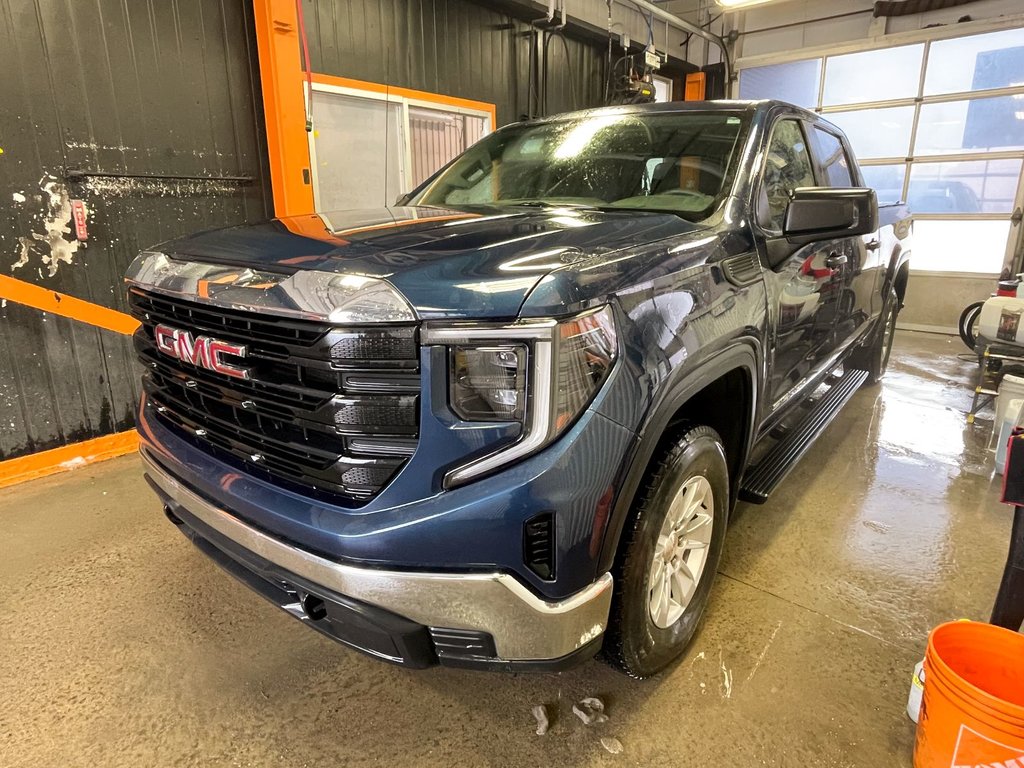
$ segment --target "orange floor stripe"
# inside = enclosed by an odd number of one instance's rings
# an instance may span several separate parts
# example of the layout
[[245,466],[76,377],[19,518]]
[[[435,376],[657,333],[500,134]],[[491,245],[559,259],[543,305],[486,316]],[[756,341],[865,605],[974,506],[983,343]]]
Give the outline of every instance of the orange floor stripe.
[[0,299],[11,301],[79,321],[114,332],[130,335],[139,327],[139,322],[129,315],[90,302],[53,291],[49,289],[4,275],[0,275]]
[[0,462],[0,489],[19,483],[123,455],[138,450],[138,434],[134,429],[93,439]]

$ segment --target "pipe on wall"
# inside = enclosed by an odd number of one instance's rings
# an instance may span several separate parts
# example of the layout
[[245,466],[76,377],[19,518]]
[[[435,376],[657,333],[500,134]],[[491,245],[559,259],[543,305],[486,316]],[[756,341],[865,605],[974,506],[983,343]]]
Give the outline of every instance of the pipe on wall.
[[728,89],[732,79],[730,59],[725,40],[719,36],[703,28],[664,10],[648,0],[613,0],[621,6],[633,6],[648,11],[654,16],[680,29],[703,38],[719,47],[722,53],[722,57],[725,73],[726,88]]

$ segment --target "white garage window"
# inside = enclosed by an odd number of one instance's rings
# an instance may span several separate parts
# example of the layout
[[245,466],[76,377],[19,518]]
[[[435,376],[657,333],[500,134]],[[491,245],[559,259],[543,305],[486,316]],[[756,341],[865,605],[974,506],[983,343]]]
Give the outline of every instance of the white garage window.
[[[932,40],[742,68],[739,81],[740,98],[781,98],[814,109],[846,131],[860,161],[866,182],[877,190],[880,203],[905,201],[915,217],[914,269],[926,271],[998,273],[1013,250],[1017,228],[1010,226],[1024,199],[1024,29],[1007,29],[985,33]],[[808,99],[813,86],[817,97]]]
[[400,195],[410,191],[452,159],[492,130],[491,114],[483,110],[419,100],[396,94],[314,82],[312,86],[312,130],[309,136],[314,201],[317,212],[392,206]]

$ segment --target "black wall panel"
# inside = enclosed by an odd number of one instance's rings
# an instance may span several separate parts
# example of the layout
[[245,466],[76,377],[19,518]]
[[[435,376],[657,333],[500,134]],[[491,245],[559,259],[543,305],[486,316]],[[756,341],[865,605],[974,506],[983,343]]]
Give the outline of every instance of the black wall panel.
[[[494,103],[499,125],[515,121],[528,112],[530,44],[529,22],[493,8],[493,4],[463,0],[303,0],[312,71]],[[547,114],[601,105],[603,99],[605,47],[573,38],[570,32],[565,45],[556,38],[548,44]]]
[[[0,249],[1,274],[124,311],[123,271],[141,248],[189,231],[266,218],[269,203],[251,0],[0,0]],[[128,337],[6,301],[0,308],[0,460],[132,427],[138,375]],[[50,244],[38,239],[62,220],[58,212],[65,199],[82,199],[89,209],[87,242],[64,261],[53,262]],[[107,174],[78,176],[76,172]]]

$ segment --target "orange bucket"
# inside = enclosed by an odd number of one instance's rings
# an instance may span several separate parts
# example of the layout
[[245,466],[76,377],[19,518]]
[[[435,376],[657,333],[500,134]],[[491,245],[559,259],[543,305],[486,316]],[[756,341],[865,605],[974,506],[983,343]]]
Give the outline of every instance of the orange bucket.
[[934,629],[929,639],[925,661],[924,695],[914,754],[914,768],[1024,768],[1024,635],[990,624],[960,621],[942,624]]

